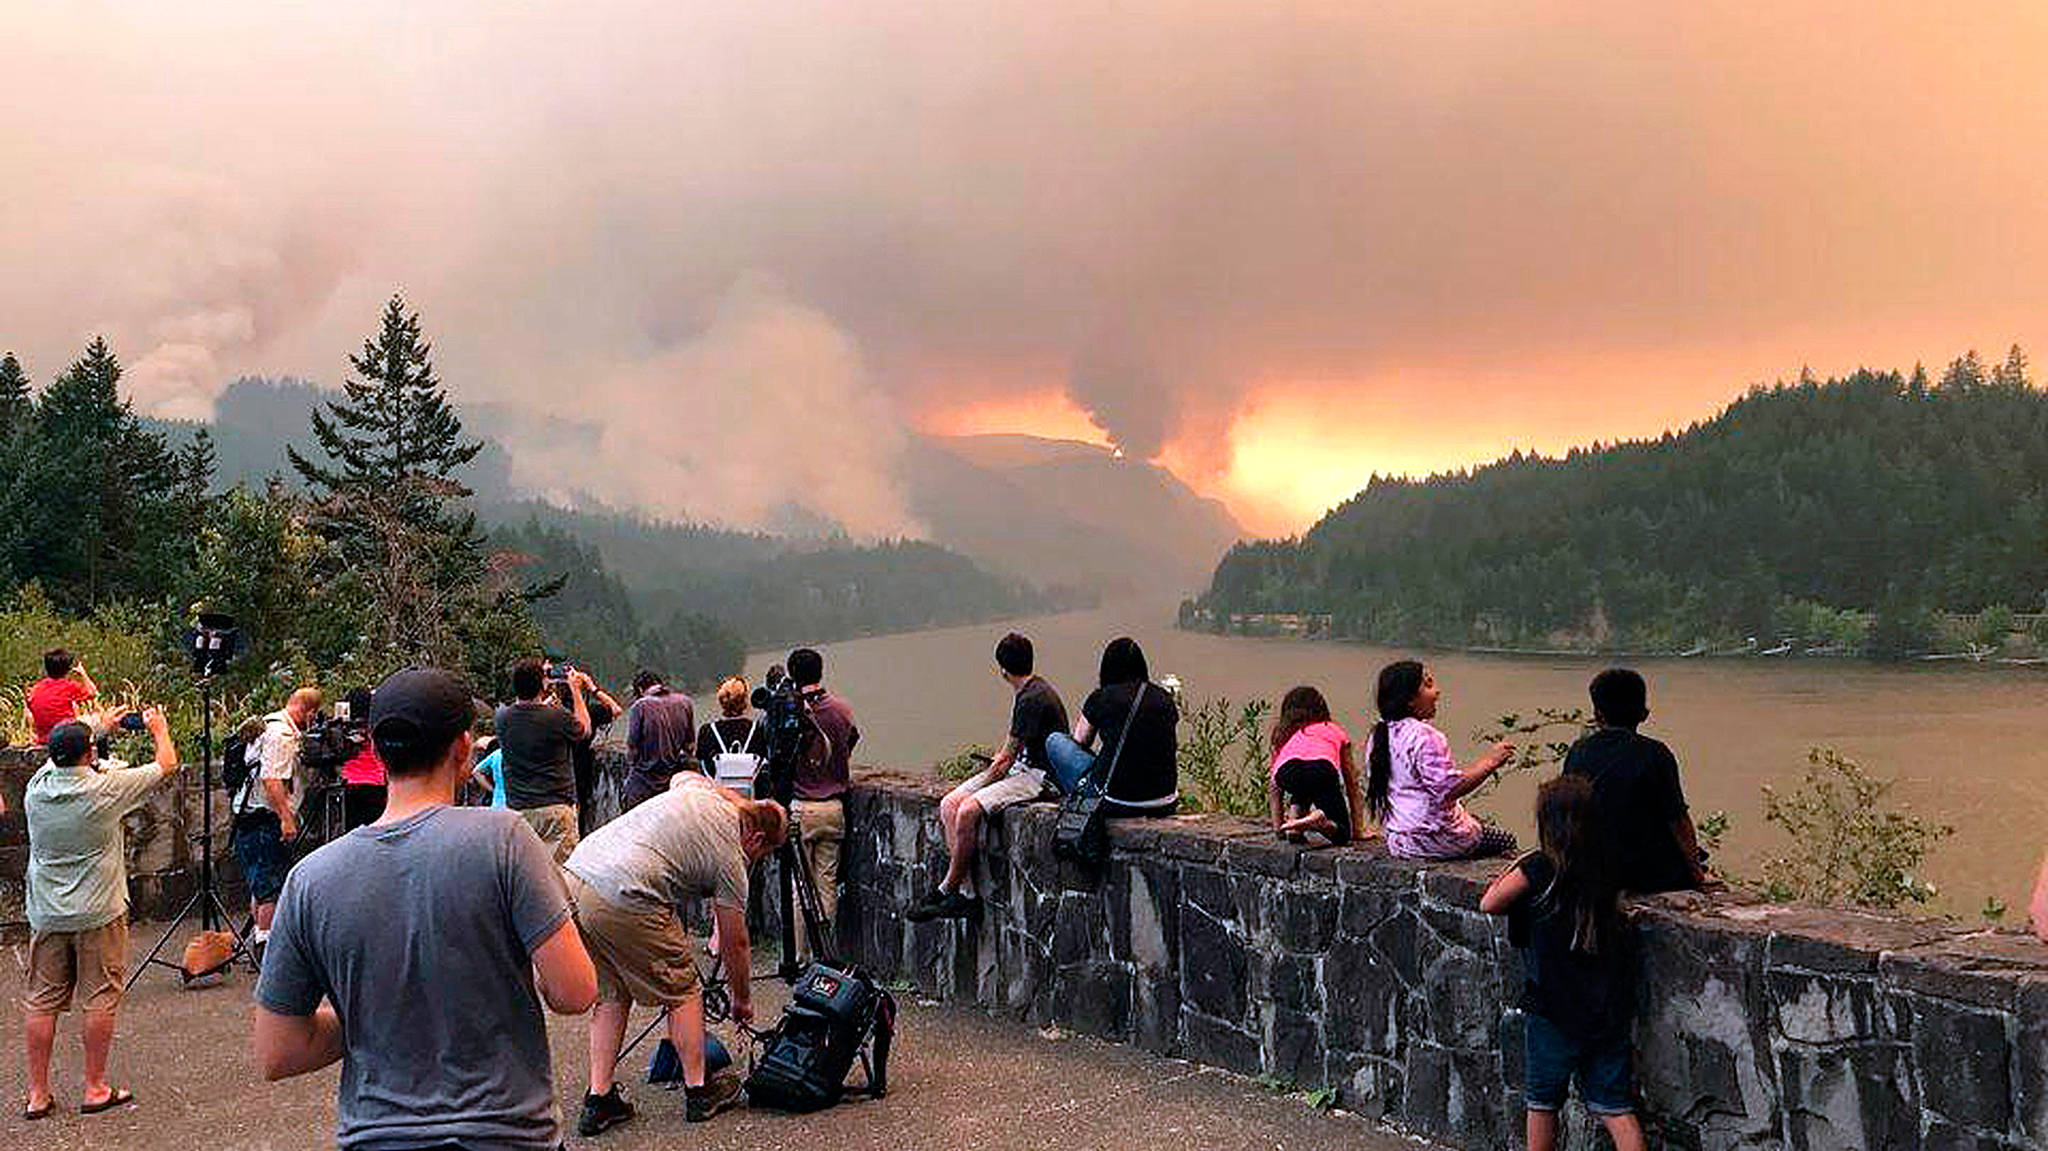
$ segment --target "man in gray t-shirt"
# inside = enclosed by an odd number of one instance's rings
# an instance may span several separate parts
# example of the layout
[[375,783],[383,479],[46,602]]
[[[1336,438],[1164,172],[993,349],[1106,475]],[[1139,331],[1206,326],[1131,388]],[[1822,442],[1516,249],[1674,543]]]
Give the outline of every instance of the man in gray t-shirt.
[[704,1121],[741,1101],[737,1076],[707,1078],[703,1056],[704,1030],[702,990],[696,967],[695,944],[681,920],[680,907],[708,897],[712,902],[720,956],[730,976],[733,1018],[743,1025],[751,1020],[750,984],[751,954],[746,922],[749,865],[765,858],[787,836],[784,810],[770,801],[751,801],[696,774],[679,774],[674,785],[592,832],[564,866],[578,925],[597,969],[600,999],[590,1028],[590,1084],[577,1130],[590,1137],[633,1117],[634,1109],[618,1092],[614,1071],[632,1005],[637,1002],[670,1008],[669,1031],[683,1062],[686,1120]]
[[573,923],[562,881],[547,849],[525,823],[509,811],[451,807],[457,785],[470,774],[469,694],[444,672],[416,669],[395,674],[377,689],[371,705],[371,734],[390,779],[384,816],[315,851],[292,872],[283,890],[256,994],[255,1047],[265,1077],[273,1080],[344,1062],[338,1088],[338,1146],[386,1151],[461,1146],[475,1151],[554,1151],[562,1141],[541,1002],[561,1013],[581,1013],[596,999],[596,975]]

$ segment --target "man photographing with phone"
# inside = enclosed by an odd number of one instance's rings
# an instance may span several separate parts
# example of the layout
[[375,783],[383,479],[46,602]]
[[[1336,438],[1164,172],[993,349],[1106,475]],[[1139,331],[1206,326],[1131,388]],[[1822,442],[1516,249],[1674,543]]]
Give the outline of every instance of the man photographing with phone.
[[514,663],[510,675],[515,701],[496,710],[495,726],[508,807],[519,814],[547,844],[557,865],[564,862],[580,841],[574,764],[575,746],[593,731],[585,694],[595,686],[587,673],[565,666],[561,682],[567,686],[568,707],[558,707],[547,695],[547,665],[535,656]]
[[33,1121],[49,1116],[54,1106],[49,1071],[58,1015],[71,1007],[75,995],[83,995],[84,1084],[79,1112],[93,1115],[131,1101],[132,1094],[109,1083],[107,1064],[126,975],[128,890],[123,817],[146,804],[155,788],[179,769],[179,759],[161,709],[121,715],[120,727],[141,726],[154,742],[154,764],[131,768],[112,760],[100,763],[91,726],[76,719],[56,724],[47,735],[48,761],[28,782],[23,797],[30,841],[25,906],[31,929],[27,991],[22,1002],[30,1087],[22,1117]]

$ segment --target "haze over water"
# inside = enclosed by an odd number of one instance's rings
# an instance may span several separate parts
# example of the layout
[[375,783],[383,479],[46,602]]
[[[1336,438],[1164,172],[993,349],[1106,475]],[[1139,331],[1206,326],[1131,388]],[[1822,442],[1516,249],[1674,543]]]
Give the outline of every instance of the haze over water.
[[[1638,661],[1650,684],[1652,716],[1643,730],[1673,746],[1694,815],[1726,809],[1734,822],[1718,862],[1738,874],[1755,876],[1761,856],[1785,847],[1784,835],[1763,821],[1762,785],[1795,786],[1812,745],[1833,746],[1877,776],[1897,779],[1893,796],[1917,813],[1958,829],[1935,848],[1926,871],[1940,890],[1937,909],[1972,917],[1993,894],[2008,905],[2007,922],[2024,923],[2027,892],[2048,837],[2048,746],[2040,739],[2041,700],[2048,683],[2039,673],[2006,668],[1883,666],[1844,661],[1667,660]],[[1412,654],[1363,644],[1224,637],[1175,630],[1170,606],[1124,607],[823,645],[828,684],[851,700],[863,732],[857,762],[896,767],[926,767],[968,742],[994,743],[1006,730],[1010,692],[993,671],[992,644],[1011,625],[1033,638],[1042,672],[1075,711],[1093,684],[1102,644],[1119,633],[1138,637],[1156,676],[1178,674],[1192,702],[1215,696],[1275,699],[1294,683],[1314,683],[1329,698],[1337,719],[1362,743],[1371,718],[1373,680],[1383,663]],[[1600,657],[1529,658],[1422,652],[1445,691],[1437,721],[1463,763],[1481,750],[1473,734],[1505,712],[1583,706],[1587,679],[1608,662]],[[1532,801],[1539,773],[1518,771],[1468,804],[1533,843]],[[752,680],[779,656],[758,653],[748,660]]]

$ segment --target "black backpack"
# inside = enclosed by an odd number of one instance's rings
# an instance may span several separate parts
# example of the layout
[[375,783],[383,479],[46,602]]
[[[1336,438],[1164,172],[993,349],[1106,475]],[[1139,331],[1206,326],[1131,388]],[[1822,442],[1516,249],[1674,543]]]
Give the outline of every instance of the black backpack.
[[253,769],[248,761],[248,753],[253,745],[242,738],[238,731],[225,739],[221,748],[221,780],[231,798],[237,796],[247,785]]
[[[897,1010],[892,996],[856,968],[814,963],[798,978],[781,1022],[765,1037],[764,1046],[745,1083],[750,1105],[794,1112],[810,1112],[837,1104],[847,1091],[846,1080],[856,1059],[862,1063],[868,1081],[856,1091],[878,1099],[887,1093],[886,1070]],[[872,1037],[872,1060],[867,1048]]]

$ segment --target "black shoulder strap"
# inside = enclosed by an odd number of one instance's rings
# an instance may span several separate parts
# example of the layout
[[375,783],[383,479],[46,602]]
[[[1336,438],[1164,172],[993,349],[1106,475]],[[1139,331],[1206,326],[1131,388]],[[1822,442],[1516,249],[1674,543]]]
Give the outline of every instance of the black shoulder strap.
[[1101,795],[1106,798],[1109,792],[1110,783],[1120,759],[1121,751],[1127,740],[1139,706],[1150,686],[1149,681],[1140,681],[1124,724],[1119,734],[1116,746],[1112,751],[1110,762],[1105,772],[1101,787]]

